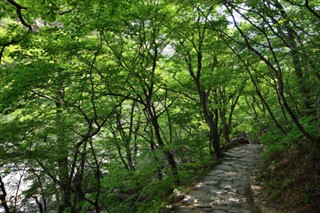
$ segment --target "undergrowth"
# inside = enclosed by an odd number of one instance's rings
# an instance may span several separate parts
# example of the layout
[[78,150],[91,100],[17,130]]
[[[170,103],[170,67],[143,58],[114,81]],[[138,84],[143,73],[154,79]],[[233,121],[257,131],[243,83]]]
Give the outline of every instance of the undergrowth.
[[270,142],[271,136],[267,136],[267,141],[263,141],[269,146],[262,155],[263,159],[263,163],[261,169],[260,178],[266,187],[269,201],[275,207],[282,212],[305,213],[305,212],[312,213],[320,212],[320,156],[305,146],[306,142],[297,140],[293,141],[288,140],[288,138],[272,138],[276,141]]

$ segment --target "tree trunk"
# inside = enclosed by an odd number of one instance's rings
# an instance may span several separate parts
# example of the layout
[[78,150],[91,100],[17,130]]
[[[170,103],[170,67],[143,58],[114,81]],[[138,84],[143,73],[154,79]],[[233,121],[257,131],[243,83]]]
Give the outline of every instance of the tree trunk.
[[6,198],[7,194],[4,184],[2,180],[2,178],[0,175],[0,187],[2,194],[0,194],[0,196],[1,204],[2,204],[4,208],[6,213],[11,213],[11,212],[6,202]]
[[283,25],[287,32],[287,33],[283,35],[283,39],[287,39],[287,44],[286,46],[291,49],[290,50],[292,62],[299,87],[299,92],[301,93],[305,110],[303,111],[306,113],[315,112],[313,111],[312,110],[312,98],[309,96],[313,94],[311,92],[310,94],[310,89],[306,83],[305,82],[303,69],[303,65],[304,61],[301,57],[302,55],[299,53],[297,44],[296,43],[295,35],[298,35],[290,25],[290,21],[287,16],[287,13],[279,1],[275,5],[278,9],[284,21]]
[[169,150],[164,149],[165,147],[165,145],[161,136],[161,132],[160,127],[158,122],[158,118],[155,112],[154,106],[152,105],[151,105],[147,107],[147,112],[152,124],[153,128],[156,138],[158,145],[162,148],[167,160],[174,177],[176,186],[180,186],[181,184],[181,182],[179,177],[177,165],[175,160],[174,157],[173,153]]
[[[235,19],[234,15],[230,8],[226,3],[225,5],[226,7],[232,17],[235,26],[245,41],[246,45],[250,51],[251,51],[256,55],[274,72],[275,80],[277,80],[278,86],[276,89],[277,90],[276,92],[279,97],[281,101],[281,103],[288,113],[296,126],[301,133],[308,141],[313,142],[315,141],[315,138],[306,131],[299,121],[298,117],[296,116],[294,112],[289,105],[286,99],[286,97],[284,91],[284,84],[282,76],[282,71],[279,63],[274,51],[273,47],[269,44],[269,49],[273,55],[273,59],[274,58],[276,62],[276,66],[273,65],[268,58],[267,58],[260,52],[252,46],[249,39],[248,38],[240,28],[237,23]],[[266,32],[262,30],[261,32],[264,34],[265,38],[269,41],[269,37],[267,36]]]
[[318,127],[317,143],[319,149],[320,151],[320,92],[319,92],[316,103],[317,111]]
[[220,109],[219,111],[220,117],[222,124],[222,131],[223,137],[226,143],[228,143],[230,140],[229,133],[230,135],[230,128],[227,121],[226,116],[226,110],[224,109]]
[[201,89],[200,82],[198,86],[198,91],[200,98],[200,102],[202,110],[203,115],[207,124],[209,128],[209,136],[210,142],[214,150],[214,152],[216,159],[220,159],[222,155],[221,151],[220,142],[220,138],[217,121],[218,121],[217,113],[214,114],[216,114],[215,118],[214,115],[209,111],[208,102],[208,94],[204,91]]
[[59,187],[61,187],[61,193],[60,200],[58,208],[58,213],[63,213],[67,208],[71,206],[70,193],[69,169],[68,166],[68,150],[65,139],[64,129],[62,121],[62,112],[63,114],[62,106],[61,93],[60,90],[57,94],[56,109],[57,132],[57,140],[58,154],[59,156],[57,160],[58,168],[58,173],[59,181],[64,185]]

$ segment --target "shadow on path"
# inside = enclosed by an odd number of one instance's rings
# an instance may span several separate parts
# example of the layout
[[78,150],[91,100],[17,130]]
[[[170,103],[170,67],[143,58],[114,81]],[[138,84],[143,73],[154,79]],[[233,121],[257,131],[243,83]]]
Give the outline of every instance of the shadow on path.
[[252,194],[250,188],[250,176],[257,165],[259,161],[259,156],[263,148],[263,145],[255,144],[245,144],[233,148],[224,153],[225,157],[223,158],[222,163],[214,167],[214,168],[201,182],[196,185],[194,189],[185,196],[180,206],[173,211],[175,213],[189,213],[193,212],[214,213],[249,213],[254,212],[254,207]]

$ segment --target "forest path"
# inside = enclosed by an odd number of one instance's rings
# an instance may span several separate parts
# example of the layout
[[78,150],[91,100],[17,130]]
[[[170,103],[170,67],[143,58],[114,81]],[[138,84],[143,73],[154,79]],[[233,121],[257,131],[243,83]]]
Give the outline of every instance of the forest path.
[[255,144],[244,144],[233,148],[224,153],[225,155],[222,160],[222,163],[214,167],[201,182],[196,185],[194,189],[187,194],[182,201],[181,205],[172,212],[176,213],[208,213],[246,213],[257,212],[254,209],[253,196],[250,187],[250,178],[252,173],[259,161],[259,156],[263,148],[263,145]]

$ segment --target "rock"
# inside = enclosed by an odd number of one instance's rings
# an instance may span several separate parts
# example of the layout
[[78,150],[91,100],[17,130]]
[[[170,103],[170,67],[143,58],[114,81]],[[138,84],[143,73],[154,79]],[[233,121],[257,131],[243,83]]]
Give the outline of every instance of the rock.
[[232,206],[218,206],[220,207],[216,207],[215,210],[219,210],[223,211],[228,212],[228,210],[232,208]]
[[225,189],[231,189],[232,187],[230,182],[223,182],[220,184],[220,188]]
[[234,169],[234,168],[228,165],[217,165],[216,168],[217,169],[224,171],[224,172],[229,171],[233,171]]
[[174,210],[173,212],[178,213],[191,213],[192,212],[190,208],[185,207],[181,206],[183,207],[180,207]]
[[214,210],[213,213],[226,213],[226,211],[220,210]]
[[220,196],[227,193],[227,191],[226,190],[218,189],[212,189],[211,191],[210,189],[210,193],[215,196]]
[[218,168],[214,168],[216,169],[208,173],[208,176],[216,176],[221,173],[224,173],[225,171],[217,169]]
[[251,212],[250,209],[254,209],[253,204],[249,203],[250,189],[250,181],[249,176],[254,169],[258,162],[260,152],[264,147],[256,144],[245,144],[240,146],[232,148],[226,152],[221,164],[216,166],[207,176],[203,181],[196,185],[195,189],[185,196],[182,202],[183,206],[176,208],[173,212],[178,213],[205,212],[228,213],[247,213]]
[[219,185],[219,181],[215,180],[213,181],[208,181],[204,183],[211,186],[218,186]]

